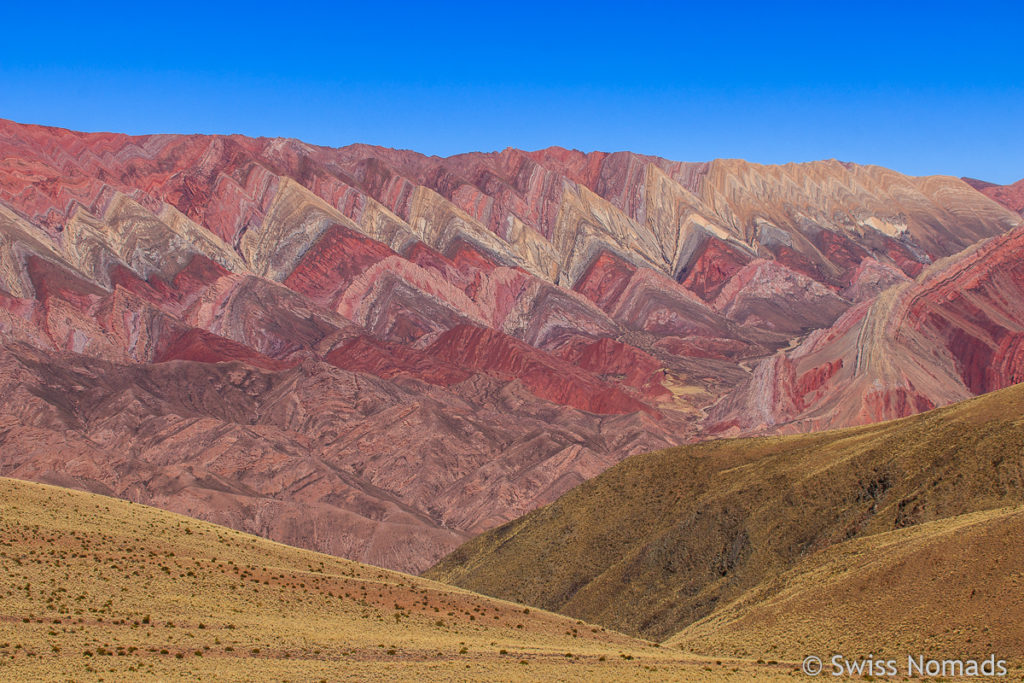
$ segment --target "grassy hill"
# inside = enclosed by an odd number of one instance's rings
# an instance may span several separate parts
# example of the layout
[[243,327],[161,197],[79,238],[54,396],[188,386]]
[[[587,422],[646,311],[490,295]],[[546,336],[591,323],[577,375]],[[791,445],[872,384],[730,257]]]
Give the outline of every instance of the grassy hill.
[[92,494],[0,478],[0,680],[340,680],[621,680],[638,677],[669,680],[709,680],[790,677],[793,664],[760,665],[753,662],[692,657],[573,619],[479,595],[427,580],[294,548],[160,510]]
[[659,640],[679,634],[673,642],[694,650],[798,657],[821,648],[831,652],[840,640],[862,649],[885,645],[903,651],[926,643],[961,654],[1001,646],[1003,656],[1024,657],[1020,583],[1024,559],[1010,531],[1020,527],[1020,509],[995,511],[1024,505],[1024,386],[1018,386],[903,420],[812,435],[714,441],[631,457],[548,506],[471,540],[430,570],[426,576]]
[[853,540],[810,555],[793,569],[763,583],[670,639],[668,643],[689,651],[733,655],[801,658],[807,654],[848,653],[895,657],[916,653],[934,657],[969,656],[983,658],[993,653],[1021,662],[1024,648],[1024,543],[1024,506],[968,514]]

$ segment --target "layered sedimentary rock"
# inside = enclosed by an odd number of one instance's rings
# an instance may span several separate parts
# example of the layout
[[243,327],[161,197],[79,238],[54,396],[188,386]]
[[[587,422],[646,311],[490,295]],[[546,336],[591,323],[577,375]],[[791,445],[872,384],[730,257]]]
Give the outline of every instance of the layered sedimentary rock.
[[905,416],[1024,381],[1024,269],[1019,256],[1024,248],[1024,229],[1018,229],[983,242],[957,256],[934,263],[916,279],[899,284],[848,310],[833,326],[812,332],[796,347],[760,361],[748,381],[711,410],[711,429],[726,433],[773,430],[810,431],[836,425],[852,425]]
[[1024,214],[1024,179],[1009,185],[1002,186],[984,181],[968,178],[964,178],[963,180],[984,194],[1007,208]]
[[116,364],[79,355],[40,351],[22,344],[10,344],[0,352],[0,389],[6,400],[0,419],[0,474],[82,488],[132,499],[339,555],[364,557],[375,564],[419,570],[472,534],[549,501],[629,454],[670,444],[671,436],[646,413],[607,417],[550,404],[517,385],[476,376],[449,390],[411,379],[390,381],[311,360],[284,371],[269,371],[244,362],[178,361],[153,364]]
[[[401,569],[422,569],[463,538],[540,505],[631,453],[698,438],[709,429],[775,429],[801,417],[788,407],[769,420],[742,402],[769,367],[827,330],[857,326],[867,310],[926,277],[941,259],[1023,224],[1020,216],[955,178],[909,178],[885,169],[830,162],[768,167],[733,160],[686,164],[627,153],[516,150],[442,158],[360,145],[331,150],[294,140],[217,136],[88,134],[0,121],[0,327],[8,387],[28,386],[25,406],[0,405],[0,418],[11,426],[0,442],[0,472],[112,491],[307,546]],[[1016,345],[1009,344],[988,376],[912,397],[862,419],[912,411],[1015,378]],[[844,361],[836,354],[799,373],[804,408]],[[238,463],[210,468],[212,451],[235,451]],[[840,425],[853,414],[843,408],[817,420]],[[97,393],[95,407],[80,396],[82,391]],[[239,390],[237,377],[260,377]]]

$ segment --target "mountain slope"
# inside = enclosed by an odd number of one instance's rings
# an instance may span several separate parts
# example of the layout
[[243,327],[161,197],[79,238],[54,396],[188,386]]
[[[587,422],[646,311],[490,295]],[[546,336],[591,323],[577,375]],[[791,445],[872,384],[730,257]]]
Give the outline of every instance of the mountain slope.
[[154,364],[117,364],[70,354],[45,353],[20,344],[0,349],[0,391],[7,399],[0,411],[0,475],[66,485],[143,502],[325,552],[420,570],[468,537],[466,530],[481,530],[502,522],[501,515],[530,510],[613,464],[622,454],[666,444],[656,423],[645,415],[599,416],[532,400],[528,392],[481,378],[462,382],[463,397],[418,381],[387,381],[312,361],[277,373],[238,363],[171,362]]
[[709,412],[709,427],[713,432],[808,431],[838,425],[852,425],[905,416],[1024,381],[1024,269],[1018,256],[1024,248],[1024,229],[1017,229],[929,266],[914,280],[891,286],[872,300],[850,309],[833,326],[812,333],[793,348],[761,361],[746,382]]
[[482,596],[414,577],[286,546],[144,506],[58,488],[0,478],[0,650],[0,677],[25,681],[64,678],[251,680],[255,671],[262,680],[345,678],[372,680],[532,679],[619,680],[640,675],[661,680],[719,680],[754,674],[780,679],[789,669],[728,660],[727,667],[668,650],[574,620]]
[[963,180],[987,196],[1009,209],[1019,213],[1024,211],[1024,179],[1018,181],[1009,185],[999,185],[965,177]]
[[[580,486],[548,506],[471,540],[425,574],[491,595],[503,596],[654,638],[665,638],[704,618],[711,620],[701,633],[711,634],[732,601],[757,594],[757,607],[784,587],[790,571],[812,591],[825,591],[827,575],[799,575],[800,567],[820,567],[849,549],[886,541],[879,534],[979,511],[1024,504],[1024,386],[1017,386],[945,408],[897,421],[810,435],[714,441],[633,457]],[[990,576],[969,573],[973,560],[963,560],[948,577],[947,589],[959,595],[989,585]],[[879,638],[889,637],[894,648],[912,644],[900,635],[900,611],[885,609],[874,616],[886,622]],[[1005,581],[1022,572],[1017,555],[1002,554],[994,571]],[[811,633],[817,624],[809,618],[801,633]],[[906,585],[918,585],[913,573],[900,580]]]
[[[630,454],[760,425],[760,416],[723,414],[760,360],[854,314],[889,287],[910,281],[939,260],[1021,225],[1023,219],[954,177],[910,178],[882,168],[834,162],[764,166],[733,160],[688,164],[627,153],[588,154],[556,148],[437,158],[359,144],[333,150],[283,138],[85,133],[0,121],[0,382],[24,400],[0,405],[0,473],[112,492],[301,545],[414,572],[427,567],[466,537],[544,504]],[[995,384],[1015,375],[1016,345],[1003,350]],[[849,424],[846,410],[819,419],[828,426]],[[904,400],[892,414],[908,414],[928,404]]]

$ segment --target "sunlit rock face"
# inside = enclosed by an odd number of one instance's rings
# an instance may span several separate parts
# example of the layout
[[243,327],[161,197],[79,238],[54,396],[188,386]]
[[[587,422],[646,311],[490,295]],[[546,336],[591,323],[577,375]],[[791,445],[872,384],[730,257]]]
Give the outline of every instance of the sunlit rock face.
[[1012,184],[1003,186],[970,178],[963,178],[963,180],[1006,208],[1019,213],[1024,213],[1024,178]]
[[849,309],[834,325],[813,332],[794,347],[759,361],[750,378],[711,411],[708,427],[717,434],[767,430],[807,431],[902,417],[1024,381],[1024,266],[1019,255],[1024,252],[1024,228],[1018,228],[929,266],[914,280],[900,283]]
[[332,150],[292,140],[242,137],[88,134],[0,121],[0,383],[0,474],[73,485],[144,501],[304,546],[404,570],[422,570],[468,536],[542,505],[630,454],[717,434],[839,426],[907,414],[1019,380],[1020,277],[1013,263],[1022,217],[958,178],[910,178],[886,169],[834,162],[763,166],[736,160],[684,163],[626,153],[583,153],[556,148],[441,157],[359,145]]

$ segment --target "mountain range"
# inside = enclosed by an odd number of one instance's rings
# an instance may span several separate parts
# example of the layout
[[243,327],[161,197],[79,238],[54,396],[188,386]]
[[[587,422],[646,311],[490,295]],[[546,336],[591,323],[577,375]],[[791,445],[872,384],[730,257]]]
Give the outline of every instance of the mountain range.
[[628,153],[588,153],[556,148],[437,157],[362,145],[328,149],[285,138],[85,133],[0,121],[0,474],[128,498],[307,548],[404,571],[422,572],[471,537],[544,505],[630,456],[706,438],[815,431],[905,417],[1024,380],[1024,272],[1015,259],[1024,237],[1020,189],[949,177],[909,177],[884,168],[829,161],[769,167],[732,159],[688,164]]

